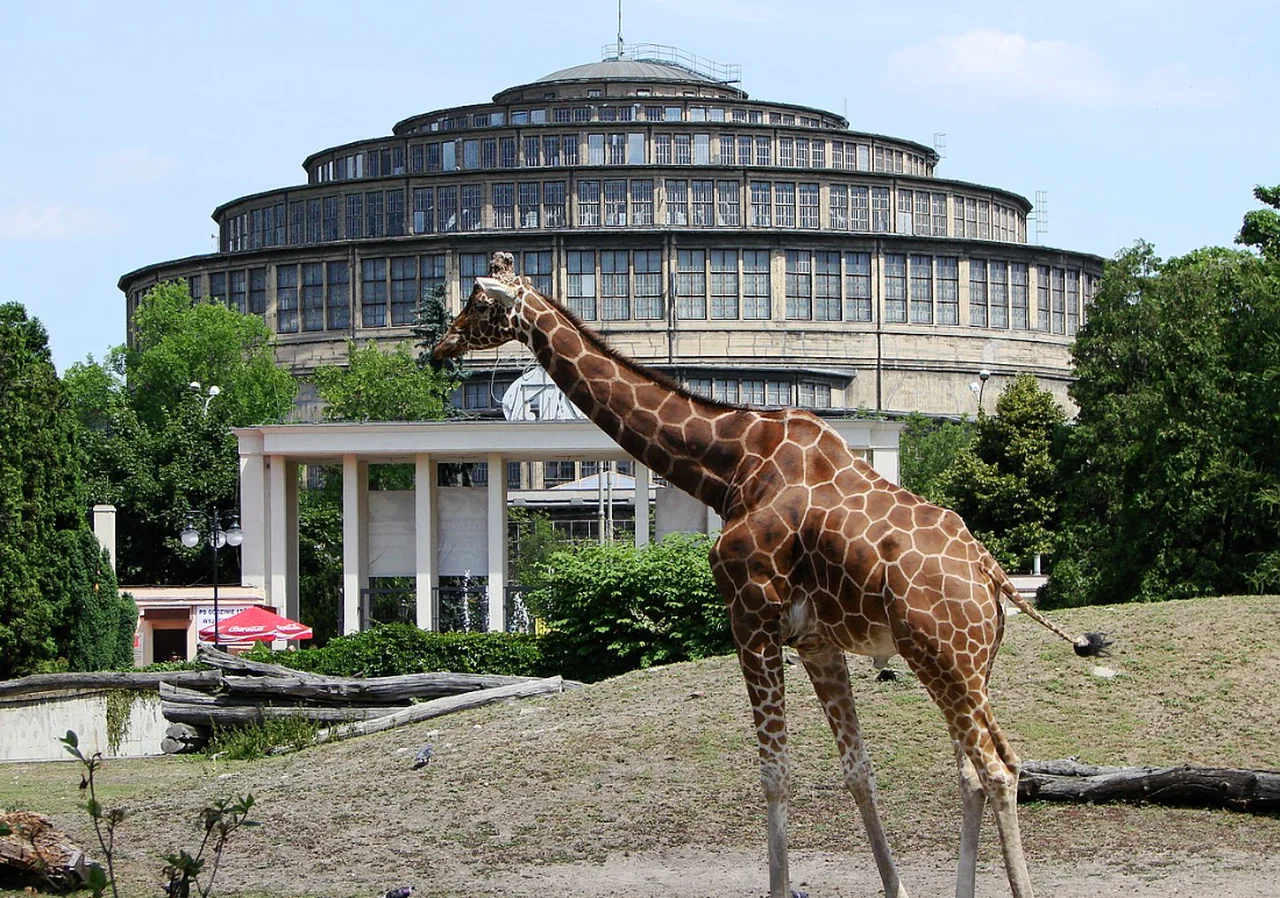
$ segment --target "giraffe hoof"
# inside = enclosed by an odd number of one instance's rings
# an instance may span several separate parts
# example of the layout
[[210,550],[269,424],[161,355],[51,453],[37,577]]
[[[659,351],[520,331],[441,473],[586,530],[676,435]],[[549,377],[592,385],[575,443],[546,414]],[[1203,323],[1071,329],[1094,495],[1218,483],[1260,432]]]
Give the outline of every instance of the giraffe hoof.
[[899,680],[899,671],[889,668],[882,668],[877,674],[875,679],[879,682],[893,682]]

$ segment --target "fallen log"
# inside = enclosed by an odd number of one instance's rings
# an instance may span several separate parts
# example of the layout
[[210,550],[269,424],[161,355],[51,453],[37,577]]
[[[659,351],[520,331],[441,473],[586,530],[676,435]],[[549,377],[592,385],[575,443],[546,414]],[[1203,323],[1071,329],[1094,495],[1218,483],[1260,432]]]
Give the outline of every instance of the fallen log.
[[269,720],[290,719],[306,719],[322,724],[335,724],[347,722],[371,720],[388,715],[388,707],[332,706],[239,706],[225,707],[162,701],[162,714],[169,722],[190,724],[200,726],[228,728],[250,726]]
[[71,890],[79,887],[86,881],[89,863],[81,849],[71,842],[67,835],[54,827],[46,816],[24,811],[0,811],[0,824],[9,830],[9,835],[0,835],[0,882],[14,880],[25,885],[49,885],[57,889]]
[[197,650],[198,660],[222,671],[229,670],[263,676],[271,676],[286,677],[299,675],[299,671],[278,665],[253,661],[201,644]]
[[[320,730],[312,740],[315,745],[373,733],[400,726],[419,722],[458,711],[482,706],[499,701],[561,692],[564,688],[562,677],[534,680],[427,701],[376,719]],[[284,753],[295,749],[281,746],[272,753]]]
[[1023,762],[1018,791],[1019,801],[1065,801],[1099,803],[1108,802],[1148,803],[1187,807],[1218,808],[1255,812],[1280,811],[1280,772],[1239,769],[1191,767],[1112,767],[1082,764],[1070,759],[1043,762],[1029,761]]
[[271,698],[303,699],[315,702],[342,703],[402,703],[421,698],[434,698],[531,681],[536,678],[526,677],[436,672],[364,679],[319,677],[295,672],[292,676],[250,676],[224,675],[222,684],[229,693]]
[[207,727],[219,726],[223,728],[258,724],[271,719],[304,719],[326,724],[368,720],[387,715],[394,709],[386,706],[344,706],[270,705],[254,700],[222,695],[214,695],[161,683],[160,687],[162,715],[171,722]]
[[39,674],[0,682],[0,697],[73,689],[98,689],[102,688],[143,690],[154,689],[162,682],[178,684],[187,687],[216,686],[220,676],[218,670],[199,670],[193,671],[148,672],[110,671]]

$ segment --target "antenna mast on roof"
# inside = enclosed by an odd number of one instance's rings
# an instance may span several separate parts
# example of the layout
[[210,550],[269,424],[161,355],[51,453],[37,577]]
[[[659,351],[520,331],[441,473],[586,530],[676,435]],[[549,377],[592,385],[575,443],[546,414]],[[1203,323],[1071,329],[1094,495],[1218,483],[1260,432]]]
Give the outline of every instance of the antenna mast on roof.
[[622,24],[623,12],[622,0],[618,0],[618,22],[617,45],[617,58],[622,60],[624,48]]

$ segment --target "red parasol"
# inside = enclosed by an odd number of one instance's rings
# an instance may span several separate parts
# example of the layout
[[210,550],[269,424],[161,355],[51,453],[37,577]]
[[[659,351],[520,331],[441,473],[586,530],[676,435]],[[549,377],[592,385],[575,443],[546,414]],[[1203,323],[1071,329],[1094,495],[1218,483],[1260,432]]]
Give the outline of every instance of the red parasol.
[[[291,620],[262,607],[250,607],[223,620],[217,625],[217,637],[220,641],[233,642],[309,639],[313,636],[312,628]],[[198,634],[202,640],[209,641],[214,639],[215,629],[212,624],[201,629]]]

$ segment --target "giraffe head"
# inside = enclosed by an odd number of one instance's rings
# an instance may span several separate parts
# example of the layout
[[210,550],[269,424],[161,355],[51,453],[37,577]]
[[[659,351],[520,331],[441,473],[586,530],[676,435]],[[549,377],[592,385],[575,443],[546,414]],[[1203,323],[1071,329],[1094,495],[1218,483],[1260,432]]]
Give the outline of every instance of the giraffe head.
[[519,283],[511,283],[492,277],[482,277],[476,279],[468,301],[445,335],[434,348],[433,356],[438,361],[456,357],[471,351],[494,348],[517,338],[517,317],[515,309],[523,289]]

